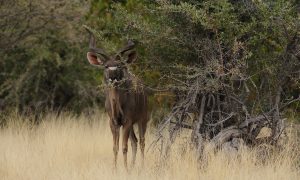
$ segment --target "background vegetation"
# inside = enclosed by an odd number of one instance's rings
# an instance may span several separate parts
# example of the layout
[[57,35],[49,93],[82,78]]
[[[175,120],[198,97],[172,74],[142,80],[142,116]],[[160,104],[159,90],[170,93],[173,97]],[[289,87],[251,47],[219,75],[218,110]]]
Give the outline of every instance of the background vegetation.
[[[3,111],[17,108],[20,113],[33,112],[43,112],[47,110],[70,110],[76,112],[81,112],[90,107],[103,106],[103,94],[101,89],[102,74],[100,70],[90,66],[86,60],[87,42],[87,34],[83,28],[85,24],[97,32],[98,45],[112,52],[121,47],[126,40],[133,39],[138,45],[139,61],[132,66],[132,70],[138,76],[142,78],[147,86],[157,89],[169,89],[167,93],[152,93],[152,101],[161,106],[170,106],[177,97],[168,98],[179,92],[183,98],[193,83],[201,79],[198,86],[202,92],[218,92],[224,84],[228,86],[233,86],[239,96],[243,96],[253,112],[260,112],[268,109],[276,94],[281,87],[282,104],[298,97],[300,92],[299,33],[299,0],[215,0],[211,1],[205,0],[198,1],[192,0],[183,1],[171,0],[146,1],[140,0],[115,1],[111,0],[70,1],[47,0],[13,0],[0,2],[0,40],[0,106]],[[299,114],[299,100],[290,104],[284,112],[296,119]]]
[[[208,179],[299,179],[299,125],[283,123],[287,118],[291,121],[300,122],[300,0],[95,0],[0,0],[0,176],[6,179],[91,179],[99,178],[114,179],[124,178],[141,179],[197,179],[201,177]],[[94,33],[97,39],[97,45],[112,53],[121,47],[129,39],[137,43],[138,61],[131,65],[130,71],[142,79],[150,94],[150,102],[152,106],[152,121],[161,123],[159,128],[148,127],[147,133],[145,170],[138,165],[129,173],[125,172],[120,161],[117,174],[112,172],[113,158],[111,135],[106,114],[102,111],[104,104],[104,98],[102,79],[102,70],[89,65],[85,55],[88,50],[88,35],[83,26],[89,27]]]

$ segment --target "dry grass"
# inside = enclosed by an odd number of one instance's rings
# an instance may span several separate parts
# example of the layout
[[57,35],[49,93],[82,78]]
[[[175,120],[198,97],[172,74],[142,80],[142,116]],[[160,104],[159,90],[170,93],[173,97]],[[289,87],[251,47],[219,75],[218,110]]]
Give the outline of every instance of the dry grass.
[[[119,161],[117,173],[112,170],[113,165],[112,138],[109,127],[107,123],[107,117],[103,115],[90,117],[89,120],[85,117],[74,117],[71,115],[65,114],[57,118],[52,115],[47,116],[39,126],[31,126],[30,123],[19,123],[20,117],[15,116],[10,118],[9,123],[6,128],[0,129],[0,179],[22,179],[26,180],[61,179],[132,179],[216,179],[251,179],[255,180],[262,179],[266,180],[269,179],[300,179],[299,171],[297,161],[298,156],[288,147],[283,151],[275,153],[270,153],[269,159],[263,162],[257,155],[259,151],[258,149],[252,150],[246,149],[242,150],[236,155],[230,156],[223,152],[215,153],[207,152],[207,164],[200,166],[196,162],[193,153],[184,146],[184,138],[179,138],[178,142],[174,145],[170,158],[168,162],[161,163],[159,150],[146,152],[145,166],[144,170],[140,168],[140,154],[138,154],[136,167],[128,173],[124,171],[121,150],[119,153]],[[154,136],[149,130],[146,139],[146,146],[153,140]]]

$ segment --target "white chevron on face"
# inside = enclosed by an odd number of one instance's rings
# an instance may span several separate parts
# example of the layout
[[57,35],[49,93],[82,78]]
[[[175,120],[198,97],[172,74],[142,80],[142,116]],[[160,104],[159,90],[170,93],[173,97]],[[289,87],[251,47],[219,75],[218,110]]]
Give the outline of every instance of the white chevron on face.
[[113,71],[117,69],[117,67],[108,67],[108,69]]

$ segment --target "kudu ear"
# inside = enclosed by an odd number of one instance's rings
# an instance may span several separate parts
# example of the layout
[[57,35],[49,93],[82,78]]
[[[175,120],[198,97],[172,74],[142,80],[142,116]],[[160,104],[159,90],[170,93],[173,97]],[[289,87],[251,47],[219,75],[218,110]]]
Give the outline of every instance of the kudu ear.
[[128,64],[133,62],[136,61],[137,57],[137,54],[135,50],[133,50],[127,53],[125,53],[125,57],[127,58],[126,60],[126,64],[127,62]]
[[97,56],[95,53],[91,52],[87,52],[87,58],[90,64],[93,65],[98,66],[103,65],[104,61],[103,61],[98,57]]
[[85,28],[88,32],[90,35],[89,47],[89,51],[87,53],[87,58],[90,64],[98,66],[103,65],[105,61],[107,61],[109,59],[104,50],[95,47],[96,45],[96,43],[95,38],[93,32],[91,32],[91,30],[85,26]]
[[127,43],[127,44],[124,48],[119,51],[119,55],[120,53],[121,55],[125,60],[126,63],[130,63],[134,62],[137,58],[137,54],[135,50],[134,51],[135,43],[133,41],[129,40]]

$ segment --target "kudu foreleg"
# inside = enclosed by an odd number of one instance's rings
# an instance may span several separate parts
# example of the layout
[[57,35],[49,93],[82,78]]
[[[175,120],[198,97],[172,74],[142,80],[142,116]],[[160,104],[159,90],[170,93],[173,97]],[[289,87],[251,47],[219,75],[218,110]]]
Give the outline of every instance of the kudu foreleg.
[[131,126],[123,126],[123,137],[122,146],[124,161],[124,165],[126,170],[128,170],[127,161],[128,144],[128,141],[131,129]]
[[119,149],[119,141],[120,131],[120,127],[114,125],[112,121],[110,124],[110,125],[113,136],[113,144],[114,160],[114,166],[116,170],[117,167],[117,157]]

